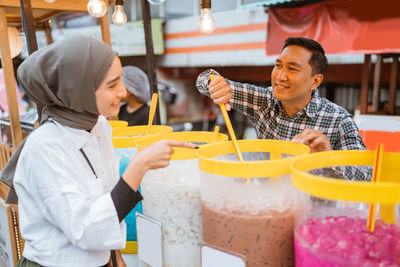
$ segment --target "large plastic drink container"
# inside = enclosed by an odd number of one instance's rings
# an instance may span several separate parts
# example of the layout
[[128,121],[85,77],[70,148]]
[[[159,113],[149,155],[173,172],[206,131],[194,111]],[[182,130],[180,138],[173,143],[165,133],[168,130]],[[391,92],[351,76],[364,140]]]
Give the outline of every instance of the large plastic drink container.
[[[113,127],[112,131],[113,138],[114,152],[118,159],[119,157],[119,174],[121,177],[126,168],[132,159],[136,154],[137,150],[136,145],[136,141],[141,138],[147,134],[147,126],[122,126],[124,121],[113,121],[117,126]],[[142,206],[141,202],[136,205],[136,207],[124,218],[127,226],[127,239],[126,248],[121,252],[126,253],[137,253],[137,246],[136,223],[136,219],[135,215],[136,211],[138,212],[142,212]],[[150,130],[150,135],[155,134],[172,132],[172,127],[168,126],[153,125]]]
[[110,123],[111,127],[116,128],[122,127],[126,127],[128,126],[128,122],[127,121],[119,120],[109,120],[108,122]]
[[204,242],[222,249],[245,255],[247,267],[282,266],[294,266],[293,231],[295,218],[304,207],[300,194],[290,183],[289,166],[295,156],[309,153],[309,148],[305,145],[286,141],[268,140],[242,140],[238,142],[244,158],[244,162],[238,161],[232,142],[222,142],[205,146],[198,151],[201,180],[202,219]]
[[[168,167],[156,170],[151,170],[146,173],[141,183],[143,199],[143,214],[162,223],[163,253],[163,259],[164,267],[200,267],[200,247],[202,243],[201,205],[200,198],[200,179],[197,170],[197,160],[196,149],[178,148],[174,148],[174,153],[171,157],[170,163]],[[210,132],[178,132],[166,134],[145,137],[137,141],[137,146],[139,151],[145,147],[153,143],[163,139],[169,139],[196,143],[201,146],[202,144],[224,140],[227,140],[227,135]]]
[[[400,154],[381,152],[380,160],[376,162],[376,151],[334,151],[311,154],[292,162],[292,183],[309,198],[309,208],[305,210],[301,216],[297,217],[295,229],[295,251],[296,267],[316,266],[327,267],[362,266],[400,266],[400,229],[399,225],[400,181]],[[378,179],[374,184],[370,181],[353,181],[362,173],[367,177],[372,174],[372,166],[377,166],[374,173]]]

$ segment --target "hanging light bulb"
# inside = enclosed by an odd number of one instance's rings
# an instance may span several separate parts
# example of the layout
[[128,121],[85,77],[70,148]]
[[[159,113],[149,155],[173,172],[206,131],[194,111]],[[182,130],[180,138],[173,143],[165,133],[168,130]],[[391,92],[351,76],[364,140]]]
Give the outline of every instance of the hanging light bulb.
[[92,16],[98,18],[102,17],[106,14],[107,8],[106,4],[105,4],[104,0],[89,0],[88,4],[87,5],[88,13]]
[[211,0],[201,0],[200,5],[201,9],[201,13],[200,18],[198,22],[198,27],[200,32],[204,34],[209,34],[213,33],[216,27],[216,24],[214,19],[212,15],[211,14]]
[[167,0],[148,0],[149,3],[155,5],[159,5],[165,2]]
[[115,8],[112,16],[112,20],[115,25],[120,26],[125,25],[127,21],[127,17],[125,11],[124,13],[123,4],[123,0],[116,0],[115,4]]
[[55,0],[43,0],[47,3],[51,3],[55,2]]

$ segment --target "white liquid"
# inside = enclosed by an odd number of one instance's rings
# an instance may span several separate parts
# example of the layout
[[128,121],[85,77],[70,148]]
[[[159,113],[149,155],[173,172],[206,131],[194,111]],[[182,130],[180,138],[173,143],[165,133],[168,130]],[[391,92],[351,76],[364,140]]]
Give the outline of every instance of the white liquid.
[[142,181],[141,186],[143,198],[143,213],[147,216],[162,222],[163,236],[163,249],[164,267],[200,267],[200,246],[202,242],[202,227],[201,212],[200,189],[200,182],[197,164],[197,159],[181,160],[171,161],[169,166],[166,168],[148,171]]

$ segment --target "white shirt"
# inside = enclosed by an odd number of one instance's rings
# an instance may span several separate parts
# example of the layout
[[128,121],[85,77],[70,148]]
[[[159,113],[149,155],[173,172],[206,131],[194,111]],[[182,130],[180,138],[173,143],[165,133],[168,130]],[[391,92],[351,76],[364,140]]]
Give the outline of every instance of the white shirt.
[[[80,266],[84,267],[101,266],[107,263],[110,257],[110,250],[124,248],[126,240],[126,227],[124,221],[120,223],[110,192],[119,179],[119,173],[118,161],[114,155],[111,139],[111,127],[105,118],[100,116],[96,125],[90,132],[67,127],[53,121],[46,123],[30,134],[22,151],[17,165],[14,183],[18,197],[20,226],[22,236],[25,240],[24,257],[41,265],[48,266]],[[82,147],[98,176],[98,180],[80,151]]]

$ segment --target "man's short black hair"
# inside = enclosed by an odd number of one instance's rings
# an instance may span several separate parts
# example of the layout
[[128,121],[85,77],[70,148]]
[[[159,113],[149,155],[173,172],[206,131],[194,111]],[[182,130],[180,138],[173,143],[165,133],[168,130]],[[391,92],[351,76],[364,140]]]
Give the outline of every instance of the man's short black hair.
[[309,60],[309,63],[312,68],[313,74],[313,75],[318,74],[324,74],[327,68],[328,62],[326,55],[325,57],[325,52],[322,46],[316,41],[308,38],[302,37],[290,37],[285,40],[285,43],[282,49],[282,50],[291,45],[295,45],[303,47],[312,52],[312,54]]

